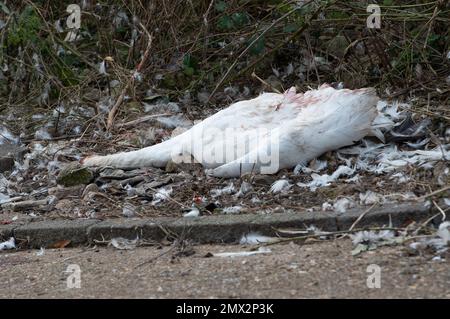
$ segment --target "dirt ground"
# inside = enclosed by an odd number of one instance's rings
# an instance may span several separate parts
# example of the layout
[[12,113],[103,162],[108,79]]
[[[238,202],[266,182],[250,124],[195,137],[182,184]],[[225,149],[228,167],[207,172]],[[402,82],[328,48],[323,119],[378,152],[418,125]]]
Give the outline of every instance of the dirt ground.
[[[236,246],[208,245],[188,247],[182,257],[169,247],[141,247],[134,250],[117,250],[111,247],[96,247],[46,250],[40,257],[37,250],[0,252],[0,298],[7,298],[291,298],[450,298],[450,262],[443,260],[432,260],[432,255],[409,255],[405,247],[383,247],[355,256],[351,256],[351,242],[345,238],[337,241],[320,242],[303,245],[291,243],[270,246],[270,253],[241,257],[209,257],[209,253],[249,251],[252,247]],[[369,288],[367,284],[368,276],[375,274],[367,270],[372,263],[380,267],[380,288]],[[78,282],[73,272],[79,266],[80,272],[80,288],[68,288],[68,281],[76,286]]]

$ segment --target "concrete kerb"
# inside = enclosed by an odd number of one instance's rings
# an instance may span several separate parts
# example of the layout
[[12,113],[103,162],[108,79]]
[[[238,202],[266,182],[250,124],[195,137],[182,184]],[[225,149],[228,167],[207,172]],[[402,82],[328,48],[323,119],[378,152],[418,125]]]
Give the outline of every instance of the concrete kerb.
[[[188,239],[196,243],[229,243],[238,242],[243,235],[252,232],[272,236],[277,235],[277,229],[284,228],[304,229],[309,226],[313,225],[325,231],[347,230],[363,212],[367,211],[368,206],[353,209],[341,214],[334,212],[291,212],[272,214],[247,214],[203,216],[192,218],[172,218],[168,217],[135,219],[95,220],[55,220],[32,222],[14,227],[13,225],[0,225],[0,235],[4,238],[13,236],[18,240],[26,240],[31,248],[49,247],[62,240],[70,240],[72,246],[91,243],[106,242],[116,237],[122,237],[130,239],[140,238],[149,241],[159,241],[167,236]],[[388,225],[391,219],[393,226],[403,226],[412,221],[422,221],[437,213],[428,203],[408,203],[404,204],[392,204],[373,208],[363,217],[356,227],[379,226]]]

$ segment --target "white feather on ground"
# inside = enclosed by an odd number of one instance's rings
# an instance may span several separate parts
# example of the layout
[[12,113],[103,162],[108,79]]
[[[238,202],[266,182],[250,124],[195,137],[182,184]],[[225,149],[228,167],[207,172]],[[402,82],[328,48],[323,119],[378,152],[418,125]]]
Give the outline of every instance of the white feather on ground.
[[223,188],[213,189],[210,192],[211,195],[214,199],[214,197],[218,197],[222,195],[233,194],[236,190],[233,183],[230,183],[230,184]]
[[151,204],[154,205],[156,205],[168,199],[173,190],[172,187],[169,187],[165,188],[160,188],[153,196],[153,200]]
[[272,193],[274,193],[287,192],[293,185],[287,180],[286,179],[283,179],[275,181],[271,186],[270,191]]
[[190,211],[185,213],[184,215],[183,213],[183,217],[192,218],[192,217],[196,217],[200,216],[200,212],[198,208],[194,207],[192,207]]
[[131,250],[136,248],[139,242],[139,238],[132,240],[120,237],[119,237],[111,239],[110,244],[117,249],[122,250]]
[[259,250],[253,251],[249,251],[233,252],[213,253],[213,256],[218,257],[245,257],[258,254],[266,254],[271,252],[272,251],[268,248],[264,247],[261,247],[257,249]]
[[0,243],[0,251],[3,250],[9,250],[14,249],[16,248],[15,244],[15,240],[12,236],[9,240],[4,242]]
[[242,206],[229,206],[231,207],[227,207],[223,208],[222,213],[225,214],[236,214],[240,212],[243,208]]
[[312,181],[308,183],[297,183],[298,186],[303,187],[308,187],[313,191],[314,191],[319,187],[329,186],[331,183],[335,181],[342,176],[350,176],[354,174],[355,173],[355,169],[347,166],[342,165],[337,168],[335,172],[332,173],[332,175],[325,174],[321,175],[314,173],[311,175],[312,179]]
[[242,238],[240,240],[240,244],[245,244],[256,245],[262,243],[266,243],[273,242],[278,240],[278,238],[261,235],[257,233],[250,233],[242,236]]

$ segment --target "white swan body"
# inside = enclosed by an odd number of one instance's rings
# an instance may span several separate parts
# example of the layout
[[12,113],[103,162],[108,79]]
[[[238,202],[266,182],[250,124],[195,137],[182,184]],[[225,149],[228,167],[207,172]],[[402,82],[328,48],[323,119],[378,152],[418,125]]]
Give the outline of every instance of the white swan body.
[[236,177],[249,172],[273,174],[281,169],[292,167],[300,163],[304,163],[328,151],[350,145],[372,132],[372,123],[378,113],[376,107],[378,100],[374,89],[368,88],[353,90],[343,89],[339,91],[325,84],[318,89],[296,94],[294,87],[283,94],[271,93],[264,93],[256,98],[235,103],[197,124],[187,131],[164,142],[135,151],[104,156],[92,156],[84,159],[83,164],[87,166],[109,166],[128,169],[152,166],[157,167],[164,167],[169,160],[186,162],[193,159],[204,166],[209,174],[218,177]]

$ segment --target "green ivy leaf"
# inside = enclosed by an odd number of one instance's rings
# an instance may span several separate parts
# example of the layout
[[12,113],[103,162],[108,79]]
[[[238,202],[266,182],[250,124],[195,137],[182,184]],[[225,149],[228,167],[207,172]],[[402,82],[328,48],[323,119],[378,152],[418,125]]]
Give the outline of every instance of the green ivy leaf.
[[295,32],[298,28],[298,25],[294,23],[289,23],[284,26],[283,31],[286,33],[291,33]]
[[[254,55],[257,55],[263,52],[265,48],[265,41],[264,37],[262,37],[256,41],[250,48],[250,53]],[[250,43],[254,41],[254,39],[252,39],[249,41]]]
[[217,23],[217,27],[222,30],[230,30],[234,28],[234,23],[230,16],[226,15],[219,18]]
[[193,76],[195,72],[195,69],[191,67],[185,67],[183,71],[185,75],[186,74],[188,76]]
[[224,12],[227,8],[228,6],[226,2],[224,1],[220,1],[216,3],[215,6],[214,5],[216,11],[220,12]]
[[237,27],[243,26],[247,24],[249,21],[248,15],[244,12],[235,12],[231,17],[232,20]]

